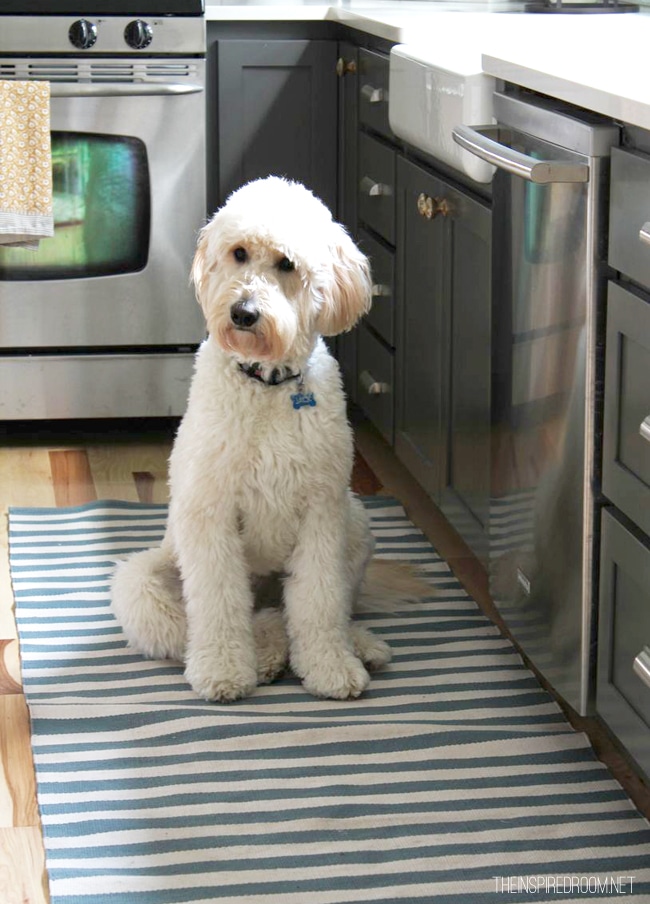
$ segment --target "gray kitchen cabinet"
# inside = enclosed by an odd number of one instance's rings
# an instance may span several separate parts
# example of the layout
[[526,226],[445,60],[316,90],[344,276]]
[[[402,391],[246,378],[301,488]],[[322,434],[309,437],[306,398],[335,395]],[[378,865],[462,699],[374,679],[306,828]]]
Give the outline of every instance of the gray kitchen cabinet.
[[639,292],[611,282],[609,286],[606,346],[605,421],[603,447],[603,493],[647,534],[650,535],[650,301]]
[[394,140],[394,136],[390,128],[388,115],[389,85],[389,65],[387,55],[363,48],[359,52],[359,119],[362,125],[389,140]]
[[337,115],[336,42],[328,40],[245,40],[227,38],[216,42],[217,111],[216,116],[216,161],[218,176],[213,182],[215,197],[209,199],[213,208],[219,206],[234,189],[252,179],[269,175],[280,175],[304,183],[335,212],[337,199],[337,168],[336,151]]
[[481,560],[487,561],[490,478],[491,389],[492,219],[491,208],[451,185],[445,185],[441,201],[447,204],[445,261],[450,320],[447,412],[448,452],[447,467],[442,489],[441,509]]
[[602,516],[599,629],[596,710],[634,758],[646,775],[650,777],[650,545],[646,537],[630,530],[617,515],[615,509],[604,509]]
[[602,510],[601,525],[598,656],[596,710],[649,778],[650,772],[650,155],[650,133],[638,134],[641,146],[612,150],[609,232],[609,263],[620,275],[608,283],[603,436],[603,493],[610,505]]
[[400,157],[397,166],[397,293],[396,452],[481,560],[486,561],[490,475],[491,285],[491,212],[489,206],[418,165]]
[[368,329],[362,325],[358,337],[358,383],[360,392],[364,394],[364,407],[368,416],[388,442],[392,444],[394,429],[394,409],[395,369],[394,354]]
[[449,310],[445,300],[444,258],[445,250],[445,222],[443,217],[428,218],[422,214],[420,198],[441,196],[443,188],[442,182],[419,166],[400,157],[397,166],[397,230],[399,237],[396,280],[400,305],[397,322],[397,367],[395,452],[434,500],[440,502],[447,455],[447,439],[444,423],[443,402],[447,386]]
[[355,400],[389,443],[393,446],[396,379],[395,345],[396,341],[395,322],[394,262],[396,237],[395,214],[395,178],[397,154],[394,137],[388,124],[388,82],[389,60],[386,54],[360,47],[358,54],[356,152],[357,156],[356,213],[357,217],[355,237],[371,262],[373,282],[373,301],[371,311],[357,330],[357,373]]
[[359,180],[358,209],[359,220],[366,224],[391,245],[395,245],[395,176],[396,152],[394,148],[371,135],[364,132],[359,135],[359,159],[358,176]]
[[357,236],[359,246],[368,257],[371,263],[372,281],[372,304],[371,309],[366,318],[366,323],[372,327],[375,332],[391,349],[396,346],[395,332],[395,254],[366,230],[361,227]]

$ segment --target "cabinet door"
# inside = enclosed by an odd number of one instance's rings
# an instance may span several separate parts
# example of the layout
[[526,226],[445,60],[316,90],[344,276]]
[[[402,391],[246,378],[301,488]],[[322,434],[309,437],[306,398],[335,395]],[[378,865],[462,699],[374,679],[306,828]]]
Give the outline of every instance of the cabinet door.
[[395,452],[435,501],[440,501],[447,458],[447,436],[443,416],[443,401],[447,387],[449,319],[445,281],[445,218],[441,216],[427,218],[426,198],[432,200],[442,194],[442,183],[420,167],[399,157],[397,167],[397,347]]
[[337,83],[336,74],[337,45],[334,41],[286,40],[269,41],[228,39],[217,41],[218,113],[218,198],[212,200],[214,206],[221,204],[230,192],[251,179],[271,175],[283,176],[303,183],[336,212]]
[[449,449],[448,464],[442,499],[442,510],[478,557],[486,561],[488,556],[487,542],[490,484],[491,320],[491,209],[449,186],[443,186],[442,200],[448,203],[443,209],[447,226],[446,263],[448,268],[450,301],[450,348],[448,409]]
[[598,658],[596,705],[599,714],[636,760],[649,777],[650,773],[650,549],[647,538],[632,534],[614,514],[615,510],[604,509],[602,516]]
[[610,281],[608,292],[603,461],[603,493],[645,532],[650,534],[650,304],[643,296]]

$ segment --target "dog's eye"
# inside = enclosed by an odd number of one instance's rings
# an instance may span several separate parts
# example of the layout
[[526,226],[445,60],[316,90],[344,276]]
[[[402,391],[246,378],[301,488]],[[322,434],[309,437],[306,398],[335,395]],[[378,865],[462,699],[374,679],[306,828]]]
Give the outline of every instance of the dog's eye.
[[246,261],[248,257],[246,250],[242,247],[238,247],[234,249],[233,254],[236,260],[242,263]]
[[281,258],[277,265],[279,270],[285,272],[289,272],[294,271],[295,267],[294,263],[286,257]]

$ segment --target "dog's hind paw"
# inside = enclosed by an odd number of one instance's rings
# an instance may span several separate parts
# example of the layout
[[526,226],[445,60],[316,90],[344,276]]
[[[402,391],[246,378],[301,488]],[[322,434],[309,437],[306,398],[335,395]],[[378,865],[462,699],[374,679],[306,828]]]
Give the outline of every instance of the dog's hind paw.
[[308,669],[302,677],[303,685],[308,692],[319,697],[338,699],[346,699],[359,697],[369,684],[370,677],[361,661],[353,654],[344,651],[336,652],[321,653],[317,667]]
[[355,653],[369,670],[374,671],[383,667],[392,659],[392,653],[388,644],[372,633],[369,629],[355,622],[351,627],[351,634]]
[[257,678],[258,684],[268,684],[280,677],[287,668],[289,655],[289,643],[282,613],[278,608],[268,608],[255,612],[254,623],[254,631],[257,666]]

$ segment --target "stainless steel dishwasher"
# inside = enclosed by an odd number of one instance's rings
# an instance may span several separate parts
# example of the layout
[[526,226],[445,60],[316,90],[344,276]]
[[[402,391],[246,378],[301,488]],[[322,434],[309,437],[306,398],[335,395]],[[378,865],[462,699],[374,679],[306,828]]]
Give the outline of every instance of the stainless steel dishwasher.
[[494,601],[520,646],[560,695],[582,715],[590,710],[593,692],[596,501],[599,482],[599,460],[601,363],[600,344],[603,313],[607,183],[610,149],[619,142],[619,130],[611,121],[543,98],[496,92],[494,99],[496,126],[456,128],[453,138],[463,147],[494,165],[493,202],[492,408],[490,522],[490,585]]

